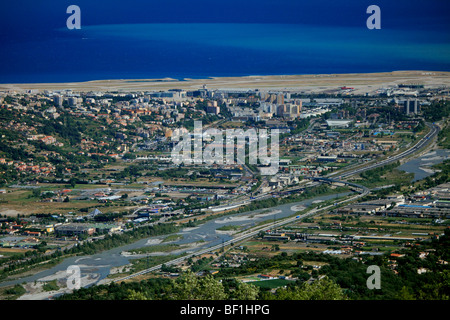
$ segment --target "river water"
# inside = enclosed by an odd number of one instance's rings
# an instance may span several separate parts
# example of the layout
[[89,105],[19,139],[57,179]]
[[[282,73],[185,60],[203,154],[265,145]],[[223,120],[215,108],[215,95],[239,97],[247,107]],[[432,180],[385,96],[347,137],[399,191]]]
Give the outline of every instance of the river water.
[[[263,221],[283,218],[291,216],[316,202],[342,197],[350,193],[340,193],[338,194],[328,195],[293,203],[281,205],[274,207],[221,217],[206,222],[196,227],[183,229],[177,233],[183,237],[170,243],[182,245],[191,244],[183,250],[177,250],[177,253],[194,251],[204,248],[215,246],[232,239],[231,235],[225,232],[221,232],[218,228],[228,225],[239,225],[243,231]],[[66,271],[69,266],[79,266],[81,273],[81,277],[89,276],[91,280],[87,286],[97,283],[108,276],[112,268],[124,266],[130,263],[130,260],[137,257],[131,257],[121,253],[159,243],[169,235],[162,235],[143,239],[131,244],[115,248],[96,254],[92,255],[72,257],[64,259],[61,263],[47,270],[39,272],[35,274],[18,279],[0,283],[0,287],[8,286],[26,282],[43,281],[55,278],[67,278]]]
[[[299,202],[281,205],[275,207],[221,217],[206,222],[197,227],[182,229],[178,234],[183,237],[170,243],[189,246],[182,250],[176,250],[176,254],[198,250],[217,245],[232,239],[231,235],[226,232],[221,232],[218,228],[228,225],[239,225],[243,231],[263,221],[278,219],[290,216],[317,201],[322,201],[345,196],[348,192],[334,195],[323,196]],[[130,261],[138,256],[133,257],[122,254],[127,251],[157,244],[161,242],[167,235],[142,239],[134,243],[111,249],[94,255],[80,256],[68,258],[50,269],[18,279],[10,281],[1,282],[0,287],[12,285],[25,282],[44,281],[55,278],[64,278],[67,268],[75,265],[80,267],[82,278],[88,275],[91,279],[86,286],[97,283],[109,275],[112,268],[128,265]],[[399,169],[414,174],[414,181],[422,179],[434,173],[431,166],[450,158],[450,150],[444,149],[439,149],[430,152],[418,158],[409,161],[400,166]]]
[[445,160],[450,158],[450,150],[446,149],[438,149],[429,152],[417,158],[411,160],[405,163],[398,167],[398,169],[410,173],[414,173],[414,177],[413,181],[417,181],[425,178],[434,174],[434,171],[431,167],[436,164],[441,163]]

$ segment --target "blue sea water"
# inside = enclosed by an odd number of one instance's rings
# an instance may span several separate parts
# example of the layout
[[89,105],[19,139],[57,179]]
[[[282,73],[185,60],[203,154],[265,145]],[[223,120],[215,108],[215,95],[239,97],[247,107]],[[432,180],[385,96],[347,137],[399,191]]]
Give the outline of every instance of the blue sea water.
[[[368,30],[365,24],[365,4],[355,1],[341,14],[323,13],[313,17],[299,7],[298,16],[303,12],[302,20],[297,20],[294,13],[270,6],[274,1],[261,1],[259,7],[254,0],[251,8],[244,5],[242,10],[227,11],[223,1],[217,1],[223,6],[206,10],[195,7],[190,11],[174,10],[162,10],[146,19],[118,19],[125,7],[116,6],[114,16],[116,20],[101,16],[92,19],[83,3],[82,30],[68,30],[65,26],[66,15],[58,14],[59,23],[53,23],[53,18],[43,27],[27,17],[26,23],[11,27],[15,20],[0,11],[0,83],[43,82],[68,82],[107,79],[198,78],[223,76],[376,72],[411,70],[450,71],[450,40],[449,25],[442,16],[424,16],[418,21],[408,20],[393,9],[388,12],[383,6],[382,25],[381,30]],[[417,5],[412,12],[418,17],[421,9],[417,1],[411,1]],[[246,20],[242,12],[254,12],[254,18]],[[289,10],[295,1],[282,0]],[[281,15],[280,19],[272,19],[269,9],[273,10],[274,15]],[[352,19],[356,4],[359,20]],[[131,23],[145,21],[157,21],[159,16],[161,23]],[[132,13],[137,17],[145,15],[136,9]],[[66,5],[63,1],[57,4],[64,10]],[[432,0],[423,10],[428,8],[437,0]],[[182,0],[171,0],[172,6]],[[15,6],[11,12],[20,12]],[[214,16],[219,23],[212,23]],[[120,3],[112,0],[109,4]],[[208,3],[202,2],[202,8]],[[192,22],[188,17],[195,17]],[[404,6],[401,10],[409,10]],[[231,19],[221,19],[227,16]]]

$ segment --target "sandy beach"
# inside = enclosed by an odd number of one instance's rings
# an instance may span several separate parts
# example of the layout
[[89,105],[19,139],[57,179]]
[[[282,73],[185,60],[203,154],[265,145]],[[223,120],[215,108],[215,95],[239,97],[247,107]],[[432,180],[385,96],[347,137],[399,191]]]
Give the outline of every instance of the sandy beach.
[[9,84],[0,84],[0,91],[49,90],[61,90],[70,89],[76,92],[101,91],[118,92],[130,92],[164,90],[172,89],[191,90],[201,89],[204,85],[209,89],[231,90],[235,89],[244,90],[249,89],[294,91],[307,93],[314,92],[324,92],[345,86],[354,88],[353,94],[363,94],[373,92],[381,88],[391,87],[401,84],[421,83],[426,87],[441,87],[450,85],[450,72],[430,71],[393,71],[395,72],[369,73],[329,74],[303,75],[255,76],[237,77],[222,77],[203,79],[153,79],[103,80],[82,82],[60,83]]

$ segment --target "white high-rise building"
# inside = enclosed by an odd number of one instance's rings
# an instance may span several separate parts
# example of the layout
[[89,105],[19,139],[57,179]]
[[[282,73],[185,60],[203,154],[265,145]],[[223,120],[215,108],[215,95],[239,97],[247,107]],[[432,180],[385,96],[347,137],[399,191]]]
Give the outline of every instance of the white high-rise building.
[[420,105],[418,100],[406,100],[404,103],[404,111],[407,115],[414,114],[418,114],[420,111]]
[[54,95],[53,100],[56,105],[60,107],[62,106],[63,102],[63,97],[62,97],[59,95]]

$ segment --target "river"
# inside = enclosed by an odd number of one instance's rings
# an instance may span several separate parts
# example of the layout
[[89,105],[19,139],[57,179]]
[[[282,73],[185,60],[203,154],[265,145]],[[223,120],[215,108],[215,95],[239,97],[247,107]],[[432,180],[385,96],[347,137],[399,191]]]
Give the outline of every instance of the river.
[[[351,193],[348,192],[318,197],[298,202],[281,205],[274,207],[220,217],[206,222],[196,227],[182,229],[178,234],[183,238],[169,243],[182,245],[191,244],[183,250],[176,250],[177,254],[184,252],[189,252],[217,245],[232,239],[232,236],[226,232],[222,232],[216,229],[226,225],[239,225],[243,231],[263,221],[283,218],[291,216],[318,201],[323,201],[344,196]],[[162,235],[139,240],[131,244],[118,247],[93,255],[79,256],[67,258],[60,263],[53,267],[29,276],[9,281],[1,282],[0,287],[8,286],[26,282],[27,283],[38,281],[46,281],[57,278],[62,279],[67,278],[66,271],[69,266],[79,266],[81,273],[81,277],[88,277],[91,279],[86,286],[95,284],[104,279],[110,274],[112,268],[124,266],[130,263],[130,260],[137,257],[132,257],[122,254],[122,252],[158,244],[169,235]]]
[[446,149],[438,149],[429,152],[417,158],[411,160],[405,163],[398,167],[398,169],[410,173],[414,173],[413,181],[417,181],[425,178],[432,175],[435,171],[431,167],[436,164],[441,163],[445,160],[450,158],[450,150]]

